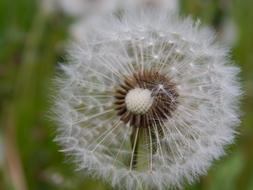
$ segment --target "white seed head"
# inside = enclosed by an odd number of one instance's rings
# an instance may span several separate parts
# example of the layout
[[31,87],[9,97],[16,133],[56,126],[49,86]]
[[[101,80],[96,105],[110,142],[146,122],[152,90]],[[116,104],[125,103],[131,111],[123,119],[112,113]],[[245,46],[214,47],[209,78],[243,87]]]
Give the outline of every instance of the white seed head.
[[[224,148],[233,142],[236,127],[240,123],[238,105],[241,92],[237,77],[239,70],[229,59],[228,50],[216,41],[212,32],[189,19],[181,19],[172,14],[167,10],[142,11],[138,10],[133,12],[129,11],[124,12],[119,19],[114,15],[104,17],[90,25],[86,33],[86,40],[71,48],[69,64],[62,64],[63,75],[57,79],[58,95],[55,99],[54,113],[59,126],[57,140],[62,146],[64,151],[74,159],[78,168],[110,182],[117,189],[156,189],[181,188],[186,181],[191,183],[201,175],[205,174],[213,161],[221,157],[224,153]],[[159,55],[155,60],[153,55]]]
[[153,99],[151,95],[151,91],[147,89],[136,88],[131,90],[127,93],[125,100],[127,109],[131,112],[135,114],[144,114],[149,111],[149,110],[152,105],[153,101]]

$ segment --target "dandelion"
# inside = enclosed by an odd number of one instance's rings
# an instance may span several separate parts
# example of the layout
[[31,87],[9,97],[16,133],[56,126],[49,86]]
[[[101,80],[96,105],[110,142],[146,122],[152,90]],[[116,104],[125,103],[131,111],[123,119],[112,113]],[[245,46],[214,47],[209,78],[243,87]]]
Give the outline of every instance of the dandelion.
[[182,19],[170,14],[167,10],[150,11],[127,11],[119,18],[115,16],[105,17],[93,24],[86,33],[86,41],[70,48],[69,64],[62,64],[63,75],[57,78],[58,95],[55,99],[54,111],[59,125],[57,141],[62,145],[64,152],[73,157],[79,169],[109,182],[118,189],[164,189],[170,187],[181,188],[185,181],[191,183],[199,176],[205,174],[213,160],[217,159],[224,154],[224,146],[233,142],[235,127],[239,124],[238,107],[238,98],[241,94],[239,85],[237,81],[238,68],[231,64],[227,49],[216,42],[213,33],[206,28],[200,26],[199,22],[193,22],[190,18]]

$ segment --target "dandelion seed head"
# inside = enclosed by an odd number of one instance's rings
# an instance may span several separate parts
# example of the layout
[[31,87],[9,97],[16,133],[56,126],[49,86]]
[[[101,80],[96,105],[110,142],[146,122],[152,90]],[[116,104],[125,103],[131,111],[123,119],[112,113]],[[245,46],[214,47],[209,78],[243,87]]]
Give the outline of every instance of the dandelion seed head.
[[[55,118],[58,123],[58,135],[56,139],[62,146],[64,152],[73,157],[79,169],[110,182],[112,186],[123,189],[144,189],[148,187],[152,189],[165,189],[169,187],[176,187],[181,188],[185,181],[192,183],[199,176],[205,174],[213,160],[220,158],[224,153],[225,146],[233,142],[236,127],[239,123],[238,103],[241,92],[237,77],[239,69],[231,63],[228,54],[228,50],[216,42],[213,33],[207,28],[203,28],[189,18],[185,19],[178,18],[165,10],[147,11],[127,11],[119,18],[112,16],[104,17],[92,24],[86,32],[86,40],[70,48],[69,64],[62,65],[63,75],[56,80],[58,91],[54,106]],[[154,54],[159,56],[154,60]]]

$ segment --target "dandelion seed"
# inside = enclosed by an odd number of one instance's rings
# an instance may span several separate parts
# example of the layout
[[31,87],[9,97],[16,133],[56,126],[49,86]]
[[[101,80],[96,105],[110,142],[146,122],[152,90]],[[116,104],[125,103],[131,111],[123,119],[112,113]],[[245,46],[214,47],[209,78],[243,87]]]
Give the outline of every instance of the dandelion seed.
[[[238,106],[238,98],[241,94],[240,87],[237,81],[238,68],[232,65],[227,55],[227,50],[215,42],[212,32],[205,28],[201,28],[190,19],[180,19],[170,14],[166,10],[157,12],[153,11],[125,12],[120,19],[113,16],[105,17],[91,26],[87,32],[86,41],[73,48],[70,52],[70,64],[63,67],[64,75],[58,78],[59,95],[55,100],[55,115],[60,127],[57,139],[63,147],[63,151],[73,156],[79,169],[84,169],[90,174],[108,181],[115,187],[122,189],[148,188],[153,189],[164,189],[168,187],[181,187],[186,179],[190,183],[200,175],[205,174],[212,161],[218,158],[224,154],[224,146],[233,142],[236,127],[239,123]],[[159,55],[155,60],[154,55]]]

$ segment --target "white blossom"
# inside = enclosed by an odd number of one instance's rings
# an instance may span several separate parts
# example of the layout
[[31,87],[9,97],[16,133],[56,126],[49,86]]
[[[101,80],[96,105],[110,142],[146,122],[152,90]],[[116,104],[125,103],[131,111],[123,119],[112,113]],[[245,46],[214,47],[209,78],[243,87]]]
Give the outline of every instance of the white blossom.
[[68,64],[62,64],[63,75],[57,78],[58,95],[55,99],[54,114],[59,126],[57,140],[62,146],[64,151],[73,158],[78,168],[86,172],[109,182],[118,189],[164,189],[168,187],[176,187],[181,188],[184,182],[192,183],[199,176],[205,174],[213,161],[221,157],[224,153],[224,147],[234,141],[235,127],[239,124],[238,101],[241,92],[237,77],[239,70],[232,62],[229,57],[229,50],[214,40],[215,36],[208,28],[202,27],[189,18],[183,19],[176,17],[166,10],[139,11],[127,11],[119,18],[115,16],[105,17],[90,26],[86,33],[86,40],[80,43],[70,47]]

